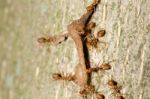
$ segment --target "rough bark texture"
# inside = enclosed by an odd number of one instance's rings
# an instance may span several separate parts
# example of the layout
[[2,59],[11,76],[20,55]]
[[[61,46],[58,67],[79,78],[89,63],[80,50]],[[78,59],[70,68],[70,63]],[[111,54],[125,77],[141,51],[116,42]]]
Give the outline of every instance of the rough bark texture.
[[[51,75],[53,72],[74,73],[74,67],[78,60],[76,49],[73,40],[70,39],[62,44],[58,46],[40,45],[37,42],[37,38],[44,35],[56,35],[65,30],[68,24],[74,19],[79,18],[86,9],[85,9],[88,4],[90,4],[91,0],[1,0],[0,3],[0,63],[0,99],[78,99],[78,87],[74,84],[70,82],[63,81],[61,82],[52,80]],[[105,72],[100,72],[93,75],[93,84],[97,84],[96,88],[100,91],[106,95],[106,99],[114,99],[106,83],[111,77],[117,81],[122,87],[122,91],[127,99],[150,99],[150,37],[150,0],[102,0],[98,7],[96,12],[93,17],[92,20],[96,22],[97,26],[93,33],[97,31],[102,28],[106,29],[106,34],[102,41],[106,41],[109,45],[107,49],[102,49],[103,45],[101,42],[99,45],[99,49],[95,50],[95,49],[90,52],[91,58],[90,56],[93,66],[99,63],[108,62],[115,59],[111,64],[113,68],[109,71]],[[93,97],[89,97],[89,99],[95,98]]]

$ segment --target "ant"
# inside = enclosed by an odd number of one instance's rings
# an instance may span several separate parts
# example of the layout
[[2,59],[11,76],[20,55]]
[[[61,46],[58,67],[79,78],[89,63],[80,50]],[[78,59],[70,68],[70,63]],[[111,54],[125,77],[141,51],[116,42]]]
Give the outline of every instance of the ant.
[[115,80],[111,79],[110,79],[107,84],[108,84],[109,88],[114,92],[112,93],[116,95],[115,98],[116,99],[125,99],[123,98],[125,97],[121,96],[121,92],[120,89],[121,91],[121,86],[118,86],[118,84]]
[[64,80],[73,81],[74,80],[73,76],[70,75],[66,76],[65,76],[60,73],[53,73],[52,78],[55,80]]
[[118,93],[120,93],[121,87],[117,85],[119,84],[115,81],[111,79],[112,80],[107,81],[109,82],[107,83],[110,89],[114,91],[112,92],[117,94]]
[[[86,85],[83,90],[80,91],[80,94],[82,97],[86,97],[86,94],[95,94],[96,98],[99,99],[105,99],[105,96],[99,92],[96,91],[94,86],[92,85],[88,86],[90,85]],[[87,98],[85,98],[85,99],[86,99]]]
[[[86,85],[82,88],[84,89],[81,89],[79,93],[80,93],[80,95],[84,98],[82,99],[86,99],[86,95],[89,94],[96,94],[94,95],[98,98],[96,99],[105,99],[105,96],[104,95],[100,93],[95,91],[95,86],[91,85]],[[53,73],[52,78],[55,80],[61,80],[74,81],[74,77],[70,75],[66,76],[65,76],[60,73]]]
[[[101,42],[99,39],[100,38],[104,36],[105,34],[105,30],[101,30],[96,33],[98,35],[96,37],[89,33],[86,34],[86,41],[85,42],[87,46],[89,49],[98,48],[98,43]],[[106,42],[102,42],[103,43],[105,44],[106,47]],[[93,22],[93,24],[94,24],[94,23]],[[89,29],[89,31],[90,31],[90,30]]]
[[62,35],[56,36],[49,36],[41,37],[37,39],[38,43],[43,44],[47,43],[51,44],[55,44],[55,45],[59,44],[68,39],[68,34],[67,33]]
[[111,69],[111,65],[109,63],[105,63],[100,65],[99,66],[87,69],[87,73],[98,72],[100,70],[104,70],[102,71],[109,70]]
[[112,62],[116,60],[111,60],[113,61],[110,61],[106,63],[99,64],[92,68],[87,69],[87,73],[97,72],[100,71],[104,71],[109,70],[113,67],[110,65],[110,62]]

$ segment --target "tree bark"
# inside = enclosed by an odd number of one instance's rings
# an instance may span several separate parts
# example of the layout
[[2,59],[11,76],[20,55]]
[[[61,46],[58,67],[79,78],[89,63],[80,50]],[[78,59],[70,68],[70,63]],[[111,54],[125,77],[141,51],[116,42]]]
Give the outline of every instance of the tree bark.
[[[78,60],[76,49],[73,40],[70,39],[60,45],[56,46],[48,45],[39,45],[37,42],[37,38],[44,35],[59,35],[61,32],[66,30],[68,24],[72,22],[72,20],[79,18],[85,11],[87,6],[91,3],[92,0],[0,0],[0,20],[1,18],[0,27],[0,99],[78,99],[78,86],[70,82],[62,81],[54,81],[51,77],[53,72],[62,72],[67,75],[67,73],[74,73],[74,66],[77,64]],[[105,37],[100,39],[102,41],[107,42],[108,46],[109,47],[105,48],[103,43],[99,43],[98,48],[90,51],[90,59],[93,66],[99,63],[106,63],[113,60],[115,61],[111,62],[112,69],[108,71],[95,73],[92,78],[92,83],[96,85],[96,89],[101,92],[105,95],[106,99],[113,99],[113,96],[107,85],[107,81],[112,78],[118,82],[118,84],[122,86],[122,90],[123,96],[127,99],[149,99],[150,97],[150,35],[150,0],[101,0],[101,3],[99,5],[92,18],[92,21],[96,22],[97,25],[95,29],[93,29],[93,34],[102,29],[106,29],[106,33]],[[89,99],[93,99],[90,96]]]

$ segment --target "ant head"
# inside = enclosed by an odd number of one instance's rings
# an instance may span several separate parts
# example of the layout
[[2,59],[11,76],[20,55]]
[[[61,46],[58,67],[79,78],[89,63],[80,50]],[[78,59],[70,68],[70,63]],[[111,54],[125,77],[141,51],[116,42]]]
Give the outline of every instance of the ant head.
[[107,70],[111,69],[111,65],[107,63],[105,64],[100,65],[100,68],[103,70]]
[[108,81],[108,85],[111,86],[116,86],[117,84],[117,82],[111,79],[111,80]]
[[44,37],[41,37],[36,40],[40,43],[44,43],[48,40]]
[[62,77],[63,76],[59,73],[53,73],[52,78],[55,80],[60,80]]
[[105,96],[104,95],[100,93],[96,93],[96,95],[97,99],[105,99]]
[[119,95],[120,96],[116,96],[115,99],[126,99],[124,97]]

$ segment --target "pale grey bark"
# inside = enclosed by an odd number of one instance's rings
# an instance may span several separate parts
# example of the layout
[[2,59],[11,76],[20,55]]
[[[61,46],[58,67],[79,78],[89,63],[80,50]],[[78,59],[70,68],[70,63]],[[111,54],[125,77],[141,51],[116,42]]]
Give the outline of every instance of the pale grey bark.
[[[0,69],[0,99],[77,99],[78,93],[78,87],[74,83],[62,81],[56,81],[52,80],[51,75],[53,72],[74,73],[74,67],[77,63],[77,55],[75,47],[73,40],[69,39],[64,43],[58,46],[40,45],[36,41],[38,37],[45,35],[57,35],[61,32],[66,30],[67,25],[73,20],[78,18],[84,13],[86,6],[93,0],[1,0],[0,7]],[[93,82],[98,90],[105,94],[106,99],[114,99],[106,83],[111,77],[117,81],[122,87],[122,91],[127,99],[150,99],[150,37],[150,0],[102,0],[97,9],[92,19],[92,20],[96,22],[97,26],[93,32],[95,33],[102,28],[106,30],[106,36],[100,40],[107,42],[109,46],[107,49],[100,50],[93,50],[90,52],[92,64],[94,65],[99,63],[108,62],[115,59],[111,64],[113,69],[104,73],[100,72],[93,75]],[[101,49],[104,45],[99,43],[99,49]],[[92,99],[91,97],[88,99]]]

